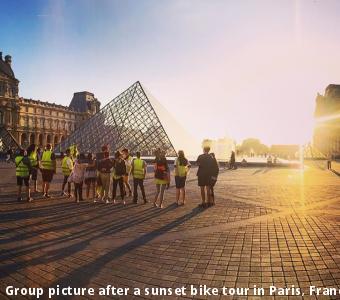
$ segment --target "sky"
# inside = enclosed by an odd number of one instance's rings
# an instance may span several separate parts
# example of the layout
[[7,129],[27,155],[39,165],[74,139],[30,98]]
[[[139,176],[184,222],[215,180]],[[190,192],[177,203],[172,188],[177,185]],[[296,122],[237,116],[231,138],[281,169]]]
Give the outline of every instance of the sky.
[[340,83],[340,0],[287,0],[283,1],[259,0],[244,1],[220,0],[171,0],[125,1],[103,0],[0,0],[0,52],[12,55],[12,65],[16,76],[20,81],[19,96],[68,105],[74,92],[86,90],[94,93],[103,105],[135,82],[139,80],[181,125],[187,131],[197,139],[230,137],[239,142],[248,137],[255,137],[268,144],[306,143],[311,139],[314,124],[313,114],[317,92],[322,93],[329,83]]

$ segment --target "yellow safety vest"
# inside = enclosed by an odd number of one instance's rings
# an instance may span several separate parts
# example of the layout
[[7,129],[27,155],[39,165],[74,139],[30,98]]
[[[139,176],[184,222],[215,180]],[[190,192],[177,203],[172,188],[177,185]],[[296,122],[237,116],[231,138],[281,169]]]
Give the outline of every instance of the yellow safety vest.
[[178,158],[176,161],[176,164],[175,175],[181,177],[186,177],[187,175],[187,166],[180,165],[179,160]]
[[51,157],[52,153],[53,152],[49,150],[45,150],[43,153],[41,163],[42,169],[53,170],[54,170],[54,168]]
[[144,167],[144,161],[141,159],[135,158],[137,159],[134,159],[132,163],[133,163],[133,177],[139,179],[144,179],[145,175],[143,165]]
[[16,176],[23,177],[29,177],[29,169],[27,165],[23,163],[24,156],[18,156],[15,158],[16,170]]
[[35,151],[31,152],[31,153],[29,157],[31,164],[32,167],[36,167],[38,164],[37,155],[36,151]]
[[[64,176],[68,176],[70,175],[73,168],[73,162],[71,158],[67,156],[63,158],[62,163],[62,172]],[[71,161],[72,169],[70,169],[67,163],[68,159],[69,160]]]

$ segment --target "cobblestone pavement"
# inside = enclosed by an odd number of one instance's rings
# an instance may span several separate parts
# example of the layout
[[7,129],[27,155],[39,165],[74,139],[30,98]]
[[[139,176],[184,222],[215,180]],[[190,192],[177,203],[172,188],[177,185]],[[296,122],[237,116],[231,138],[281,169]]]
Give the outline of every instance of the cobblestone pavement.
[[[166,204],[164,209],[153,208],[151,203],[134,205],[128,198],[128,206],[87,202],[78,204],[69,199],[58,197],[62,177],[57,175],[52,188],[53,199],[37,199],[32,203],[16,203],[14,168],[6,164],[0,165],[0,271],[0,299],[30,299],[26,296],[9,297],[5,295],[6,286],[25,287],[48,287],[63,286],[100,288],[109,285],[129,288],[127,299],[139,298],[173,299],[177,296],[132,296],[132,287],[142,288],[163,287],[171,288],[204,285],[211,287],[243,288],[256,286],[266,288],[266,296],[258,297],[252,295],[246,296],[200,296],[183,295],[177,298],[220,299],[302,299],[302,296],[268,296],[268,286],[285,287],[299,287],[305,294],[304,299],[340,299],[340,295],[334,296],[309,296],[309,286],[340,288],[340,176],[325,170],[323,162],[307,164],[304,171],[293,169],[249,168],[232,171],[222,170],[215,190],[216,206],[205,210],[198,208],[200,196],[193,169],[188,181],[187,204],[178,208],[175,204],[175,191],[173,187],[166,191]],[[146,181],[147,197],[152,200],[155,189],[152,179],[148,177]],[[97,296],[70,296],[65,299],[97,299],[118,298],[120,296]],[[52,299],[63,299],[59,296]]]

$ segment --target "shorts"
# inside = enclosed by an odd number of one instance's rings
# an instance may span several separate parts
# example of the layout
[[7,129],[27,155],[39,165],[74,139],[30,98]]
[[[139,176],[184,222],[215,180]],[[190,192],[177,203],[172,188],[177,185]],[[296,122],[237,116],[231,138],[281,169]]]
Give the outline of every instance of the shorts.
[[198,185],[202,187],[205,186],[211,186],[211,177],[209,176],[198,176]]
[[88,178],[84,178],[86,179],[84,181],[86,185],[95,184],[97,181],[97,177],[92,177]]
[[31,179],[34,181],[38,180],[37,179],[38,173],[38,169],[36,167],[32,167],[30,171]]
[[177,189],[180,189],[185,187],[186,181],[186,175],[185,177],[175,176],[175,184]]
[[43,182],[47,182],[50,183],[52,181],[54,173],[54,170],[42,169],[41,168],[42,178]]
[[27,188],[29,185],[29,177],[25,177],[17,176],[17,184],[18,186],[22,186],[23,184],[24,183]]

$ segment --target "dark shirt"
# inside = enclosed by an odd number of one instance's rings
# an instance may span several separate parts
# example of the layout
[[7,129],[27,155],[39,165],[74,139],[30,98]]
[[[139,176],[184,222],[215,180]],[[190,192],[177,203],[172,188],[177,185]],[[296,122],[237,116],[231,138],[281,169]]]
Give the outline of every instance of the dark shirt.
[[111,170],[114,165],[113,161],[109,158],[105,158],[107,159],[100,160],[98,166],[98,170],[101,172],[110,173]]
[[218,173],[218,165],[216,159],[214,158],[209,154],[201,154],[197,159],[198,168],[197,175],[198,176],[208,176],[206,177],[216,176]]

